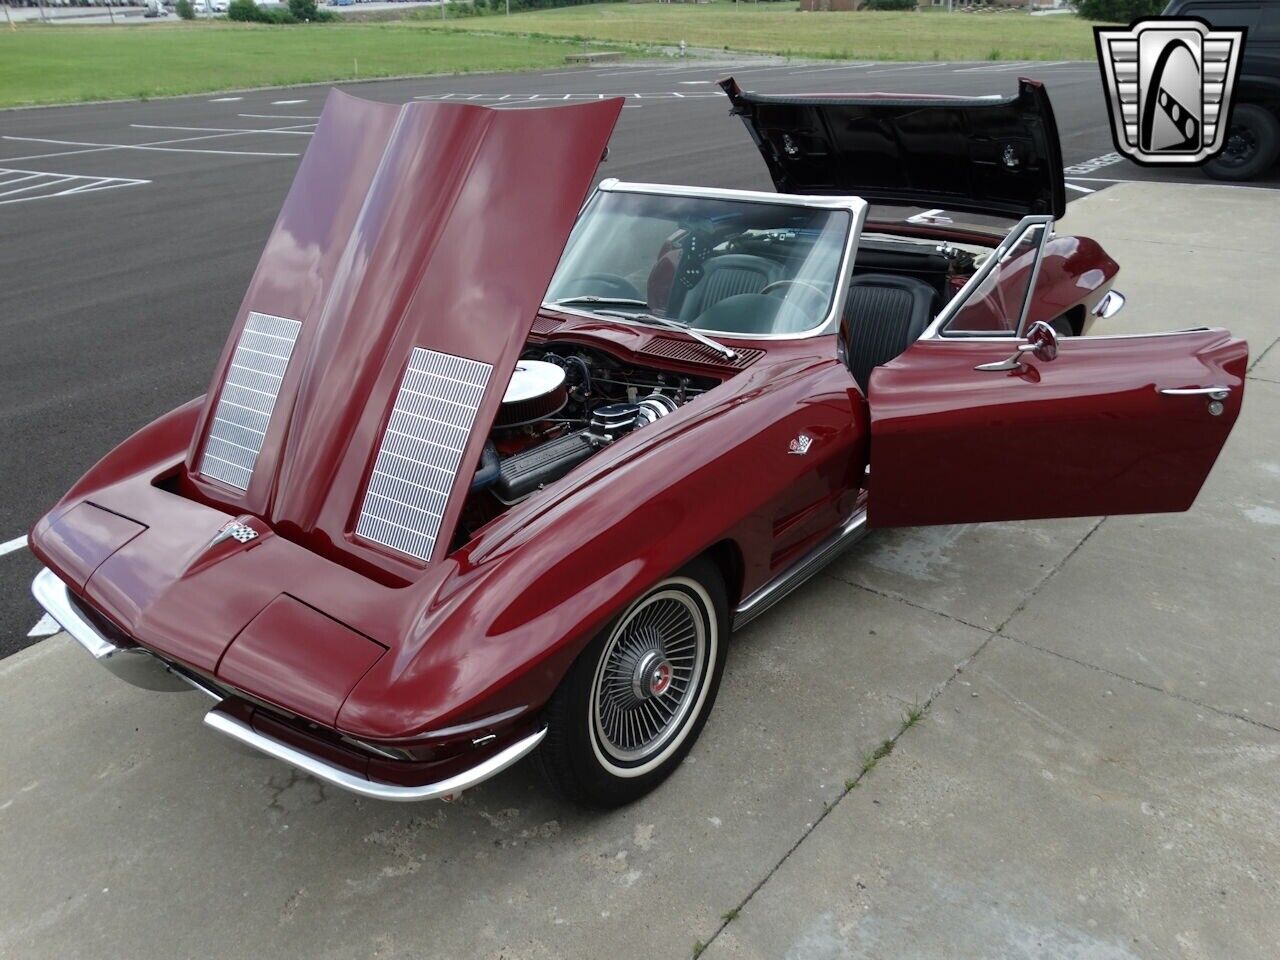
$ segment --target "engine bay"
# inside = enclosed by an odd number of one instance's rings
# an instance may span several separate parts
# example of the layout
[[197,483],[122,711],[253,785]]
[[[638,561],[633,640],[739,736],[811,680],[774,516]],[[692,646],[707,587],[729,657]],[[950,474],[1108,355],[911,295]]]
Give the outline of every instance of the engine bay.
[[476,530],[624,436],[647,427],[723,381],[719,379],[629,363],[605,351],[577,343],[553,342],[527,345],[517,363],[489,437],[463,509],[455,546],[467,542]]

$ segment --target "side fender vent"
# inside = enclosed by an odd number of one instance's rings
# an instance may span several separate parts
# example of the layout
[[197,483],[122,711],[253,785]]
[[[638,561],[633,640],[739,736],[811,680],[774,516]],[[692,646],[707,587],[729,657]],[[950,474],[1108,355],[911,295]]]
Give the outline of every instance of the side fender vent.
[[199,468],[201,474],[243,491],[247,490],[301,325],[299,321],[251,312],[238,340],[214,413]]
[[371,475],[355,531],[358,536],[423,561],[430,559],[448,499],[480,404],[492,371],[492,365],[419,347],[413,349],[392,410]]

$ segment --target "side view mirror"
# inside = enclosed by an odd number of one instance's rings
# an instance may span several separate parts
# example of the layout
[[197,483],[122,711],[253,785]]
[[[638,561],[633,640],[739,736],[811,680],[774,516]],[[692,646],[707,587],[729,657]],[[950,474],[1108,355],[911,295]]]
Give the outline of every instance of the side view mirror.
[[989,372],[996,372],[1017,370],[1024,366],[1022,358],[1024,354],[1031,353],[1036,359],[1046,362],[1056,359],[1058,352],[1058,337],[1053,328],[1045,321],[1036,321],[1027,331],[1026,342],[1018,345],[1014,354],[1004,360],[977,365],[974,370]]

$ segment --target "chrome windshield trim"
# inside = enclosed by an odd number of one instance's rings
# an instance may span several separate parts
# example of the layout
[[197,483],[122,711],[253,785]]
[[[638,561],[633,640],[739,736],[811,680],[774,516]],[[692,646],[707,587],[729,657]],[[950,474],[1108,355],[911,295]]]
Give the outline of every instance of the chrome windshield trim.
[[784,194],[767,191],[753,191],[736,189],[621,181],[615,178],[602,180],[597,189],[604,192],[623,192],[696,198],[734,200],[778,205],[851,210],[853,205],[867,206],[866,202],[855,196]]
[[233,739],[341,789],[366,797],[382,800],[404,802],[451,798],[493,776],[520,760],[537,746],[546,734],[545,728],[519,740],[474,767],[441,781],[417,786],[408,786],[375,781],[359,776],[263,734],[237,718],[215,708],[205,715],[203,724]]
[[[782,334],[748,334],[699,328],[699,332],[724,340],[765,341],[778,340],[801,340],[836,332],[846,301],[856,250],[867,214],[868,204],[857,196],[817,196],[658,184],[625,182],[607,178],[598,185],[597,192],[612,192],[723,200],[839,211],[850,213],[850,224],[840,263],[830,311],[818,325],[805,331]],[[605,322],[618,322],[651,330],[655,325],[610,314],[600,314],[583,309],[557,305],[544,301],[543,309]],[[582,208],[584,213],[590,203],[590,197]]]

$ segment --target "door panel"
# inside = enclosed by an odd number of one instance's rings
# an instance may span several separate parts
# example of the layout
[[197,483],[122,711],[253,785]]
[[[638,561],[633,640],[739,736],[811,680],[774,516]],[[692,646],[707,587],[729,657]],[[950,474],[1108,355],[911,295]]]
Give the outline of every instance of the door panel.
[[[872,375],[869,394],[872,423],[869,525],[882,527],[1041,518],[1184,511],[1190,507],[1240,412],[1248,345],[1218,328],[1167,334],[1129,337],[1063,338],[1056,359],[1045,361],[1024,353],[1020,368],[1003,372],[976,371],[976,366],[1006,359],[1022,341],[1014,339],[966,340],[923,339]],[[1212,415],[1208,395],[1160,393],[1167,389],[1228,386],[1220,415]]]

